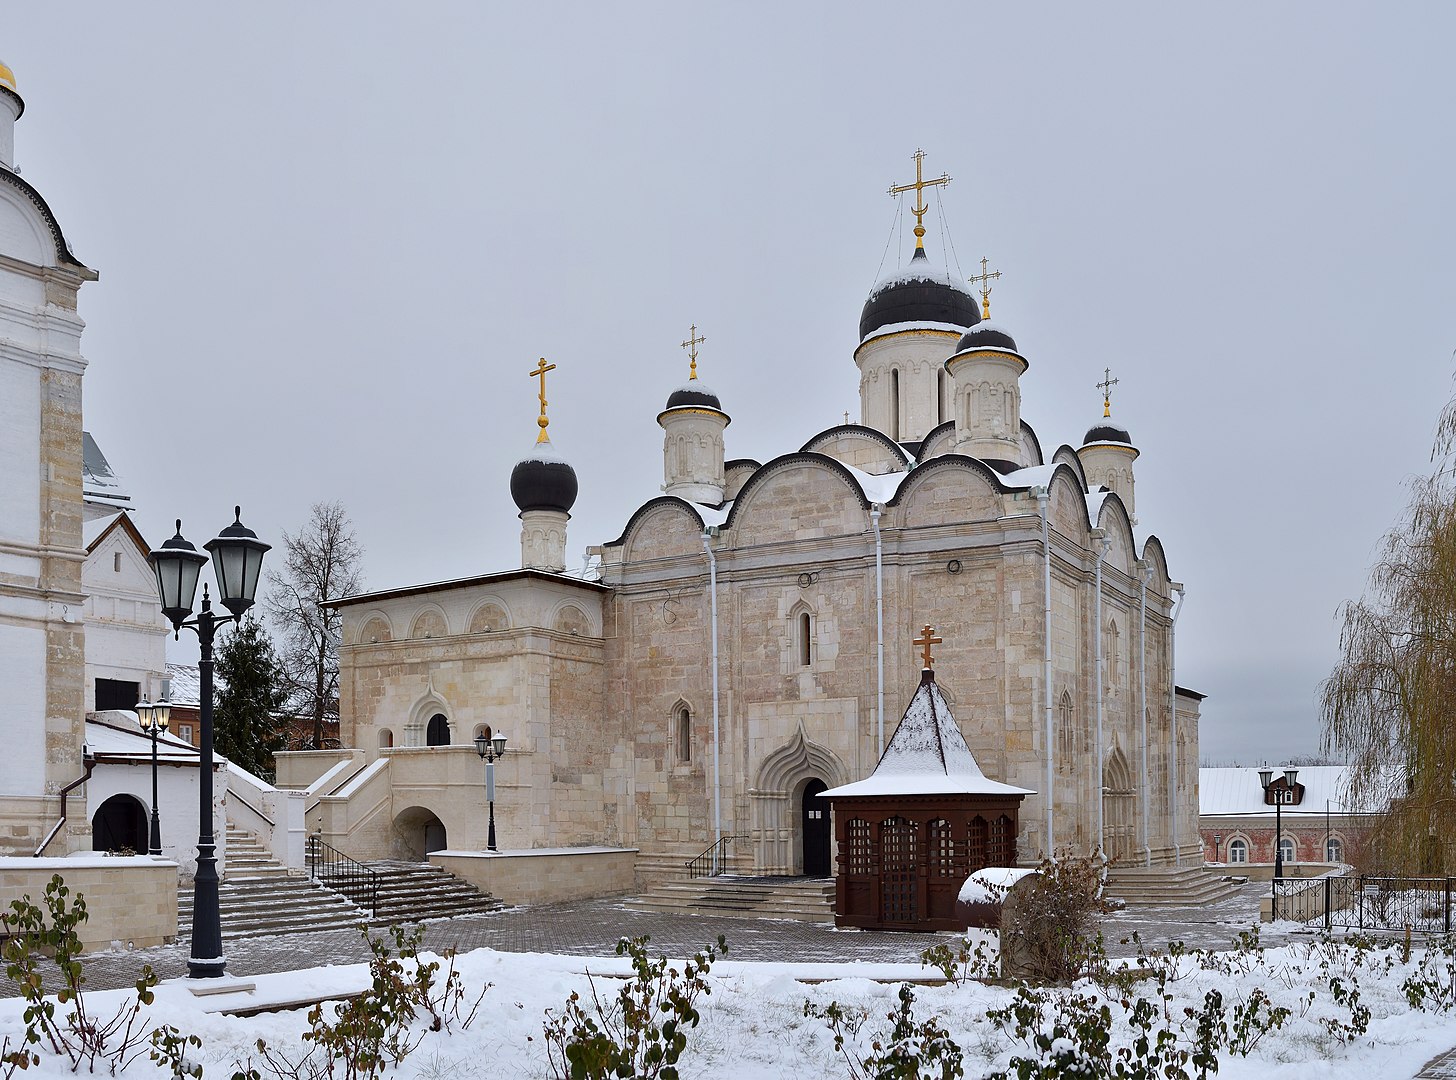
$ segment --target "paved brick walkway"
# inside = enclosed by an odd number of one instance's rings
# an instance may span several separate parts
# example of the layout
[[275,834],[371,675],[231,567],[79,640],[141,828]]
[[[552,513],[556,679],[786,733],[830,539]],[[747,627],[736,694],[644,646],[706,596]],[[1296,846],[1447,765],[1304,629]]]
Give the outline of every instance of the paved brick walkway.
[[[595,900],[499,911],[427,923],[425,946],[440,953],[451,947],[462,952],[484,947],[510,952],[534,952],[587,956],[611,956],[620,937],[651,936],[653,951],[676,957],[687,956],[723,934],[729,943],[729,959],[818,962],[918,962],[923,949],[955,935],[839,930],[826,923],[678,915],[642,910],[618,900]],[[1257,901],[1266,886],[1248,886],[1231,900],[1198,908],[1141,909],[1108,917],[1103,928],[1111,955],[1132,955],[1137,947],[1123,943],[1136,930],[1149,947],[1177,939],[1197,948],[1222,948],[1257,919]],[[224,939],[229,973],[242,976],[367,960],[369,954],[356,930],[336,930],[316,933]],[[107,951],[88,955],[83,961],[88,988],[107,989],[134,985],[143,965],[150,964],[161,979],[185,976],[190,942],[130,951]],[[16,987],[0,978],[0,996],[14,996]],[[1279,943],[1265,929],[1265,944]]]

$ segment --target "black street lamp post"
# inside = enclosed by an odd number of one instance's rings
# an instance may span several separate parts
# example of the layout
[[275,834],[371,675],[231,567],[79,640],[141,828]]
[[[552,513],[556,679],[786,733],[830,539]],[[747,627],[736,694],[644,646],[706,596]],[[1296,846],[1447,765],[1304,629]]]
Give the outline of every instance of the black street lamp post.
[[203,546],[211,553],[221,603],[231,615],[214,616],[206,584],[200,612],[190,619],[200,570],[210,560],[181,536],[179,518],[176,535],[150,554],[156,574],[163,613],[172,623],[177,637],[184,626],[196,632],[200,645],[200,698],[199,705],[201,764],[199,782],[199,830],[197,867],[194,879],[192,947],[187,971],[190,978],[219,978],[226,974],[226,960],[222,953],[215,835],[213,831],[213,642],[217,627],[239,619],[254,603],[264,553],[271,548],[242,524],[239,509],[235,507],[235,522]]
[[[1274,871],[1274,880],[1282,880],[1283,874],[1282,826],[1282,805],[1287,801],[1293,803],[1295,794],[1295,785],[1297,778],[1297,768],[1286,768],[1283,770],[1284,788],[1274,788],[1273,794],[1276,808],[1276,853]],[[1267,794],[1270,789],[1273,770],[1266,767],[1258,771],[1262,787]]]
[[487,850],[495,852],[497,848],[495,822],[493,809],[494,799],[494,776],[493,767],[496,759],[503,756],[507,740],[506,735],[498,734],[488,739],[483,732],[475,737],[474,743],[480,757],[484,760],[486,769],[486,789],[488,805],[488,829]]
[[158,757],[157,736],[167,730],[170,716],[170,703],[164,699],[154,703],[150,702],[145,698],[137,704],[136,709],[142,731],[150,735],[152,762],[152,789],[149,855],[161,855],[160,825],[158,803]]

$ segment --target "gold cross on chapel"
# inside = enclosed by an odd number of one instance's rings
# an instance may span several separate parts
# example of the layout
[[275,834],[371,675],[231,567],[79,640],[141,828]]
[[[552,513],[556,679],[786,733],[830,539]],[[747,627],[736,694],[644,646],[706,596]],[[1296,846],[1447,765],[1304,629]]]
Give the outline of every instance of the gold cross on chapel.
[[983,303],[983,309],[982,318],[989,321],[990,315],[989,297],[992,290],[990,284],[992,280],[999,279],[1001,271],[989,272],[988,267],[988,258],[983,256],[981,260],[982,274],[972,276],[968,279],[971,284],[980,283]]
[[942,643],[942,639],[934,635],[933,628],[928,624],[923,627],[921,636],[911,643],[921,648],[924,669],[933,669],[933,659],[930,646]]
[[556,365],[547,363],[543,356],[536,367],[528,374],[532,377],[538,377],[540,381],[539,394],[540,411],[537,422],[540,429],[537,443],[548,442],[547,428],[549,423],[546,412],[547,402],[545,390],[545,376],[547,372],[555,369]]
[[901,185],[892,185],[887,192],[893,196],[912,190],[916,191],[916,204],[912,209],[917,221],[914,231],[917,248],[923,248],[923,237],[925,233],[923,218],[929,208],[924,204],[923,193],[925,188],[946,185],[951,181],[950,175],[944,173],[939,177],[925,181],[922,176],[922,168],[925,152],[918,148],[914,155],[916,166],[916,179],[914,183]]
[[1104,380],[1096,384],[1097,388],[1103,392],[1104,400],[1104,417],[1110,417],[1110,392],[1112,387],[1118,384],[1119,380],[1110,376],[1110,368],[1104,368]]
[[689,349],[690,355],[690,380],[697,380],[696,366],[697,354],[697,345],[705,343],[705,336],[698,336],[695,324],[690,326],[690,335],[689,339],[681,343],[681,347]]

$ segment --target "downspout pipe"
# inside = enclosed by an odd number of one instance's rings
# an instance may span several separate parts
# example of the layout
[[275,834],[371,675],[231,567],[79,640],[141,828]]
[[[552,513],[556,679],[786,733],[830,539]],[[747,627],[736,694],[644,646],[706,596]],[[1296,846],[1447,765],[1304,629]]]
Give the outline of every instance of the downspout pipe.
[[1105,800],[1104,684],[1105,674],[1105,662],[1102,627],[1103,621],[1102,594],[1102,564],[1111,546],[1111,541],[1102,530],[1093,530],[1092,539],[1096,546],[1094,568],[1095,615],[1094,620],[1095,666],[1096,762],[1096,773],[1092,790],[1097,791],[1096,844],[1104,874],[1108,855],[1104,849],[1105,831],[1104,805]]
[[1053,858],[1055,854],[1054,837],[1054,760],[1052,688],[1052,639],[1051,635],[1052,615],[1048,505],[1049,501],[1049,489],[1044,486],[1035,489],[1040,519],[1043,550],[1044,636],[1044,672],[1043,676],[1045,756],[1045,820],[1046,858]]
[[68,815],[67,804],[69,793],[89,780],[97,763],[95,757],[83,743],[83,760],[84,772],[81,777],[65,785],[60,791],[60,818],[33,853],[33,857],[42,857],[45,851],[66,824]]
[[877,701],[876,706],[877,762],[884,752],[884,643],[882,537],[880,527],[882,504],[874,503],[871,509],[871,519],[875,537],[876,624]]
[[1141,740],[1141,789],[1143,846],[1144,850],[1145,866],[1151,867],[1150,826],[1150,801],[1146,683],[1146,663],[1147,659],[1146,638],[1147,587],[1152,568],[1144,561],[1140,561],[1137,566],[1139,581],[1139,608],[1140,612],[1139,629],[1139,705]]
[[1173,583],[1172,588],[1178,597],[1170,625],[1168,639],[1169,662],[1170,752],[1169,802],[1175,865],[1181,865],[1181,849],[1179,845],[1178,787],[1179,775],[1179,757],[1178,724],[1176,709],[1175,650],[1175,632],[1178,619],[1185,597],[1185,589],[1181,583]]
[[702,540],[709,567],[711,674],[712,688],[713,787],[714,859],[714,874],[718,873],[722,852],[720,753],[719,673],[719,656],[716,559],[711,542],[717,531],[711,527],[703,532]]

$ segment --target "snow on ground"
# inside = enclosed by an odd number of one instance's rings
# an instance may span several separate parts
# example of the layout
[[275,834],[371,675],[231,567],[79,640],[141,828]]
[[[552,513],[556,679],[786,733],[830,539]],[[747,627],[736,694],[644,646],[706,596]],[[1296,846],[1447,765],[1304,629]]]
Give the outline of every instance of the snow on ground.
[[[1397,946],[1366,952],[1312,941],[1268,950],[1218,953],[1217,970],[1208,970],[1186,956],[1175,963],[1177,980],[1168,982],[1172,1017],[1202,1005],[1209,990],[1218,990],[1229,1006],[1249,1001],[1256,988],[1293,1012],[1281,1031],[1269,1032],[1246,1056],[1221,1051],[1218,1076],[1235,1080],[1338,1077],[1405,1078],[1456,1042],[1454,1014],[1411,1009],[1401,988],[1425,955],[1419,944],[1405,963]],[[937,971],[911,964],[736,963],[723,959],[712,967],[711,994],[698,1002],[702,1019],[680,1064],[682,1077],[745,1078],[849,1075],[824,1022],[803,1014],[806,1000],[825,1006],[832,1001],[870,1014],[858,1037],[862,1049],[890,1028],[885,1015],[896,1005],[899,979],[934,977]],[[559,1010],[573,990],[590,999],[589,970],[604,998],[614,993],[630,969],[625,959],[498,952],[483,948],[455,959],[467,987],[466,1006],[489,984],[472,1027],[449,1034],[431,1032],[393,1075],[406,1079],[551,1076],[541,1030],[546,1009]],[[259,976],[250,993],[197,997],[181,979],[159,985],[149,1016],[201,1037],[204,1045],[193,1057],[208,1077],[230,1077],[238,1062],[256,1058],[259,1038],[295,1057],[302,1053],[303,1009],[240,1017],[216,1010],[355,993],[369,986],[368,966],[359,964]],[[1028,1053],[985,1017],[988,1009],[1003,1008],[1014,996],[1011,988],[973,984],[914,986],[916,1018],[938,1017],[965,1053],[965,1076],[978,1077],[1005,1066],[1012,1052]],[[1367,1033],[1346,1044],[1330,1036],[1325,1020],[1349,1020],[1350,1012],[1330,996],[1331,974],[1359,987],[1362,1003],[1372,1011]],[[22,1000],[0,1001],[0,1031],[14,1047],[23,1037]],[[121,990],[86,995],[90,1013],[109,1015],[129,996]],[[1129,1034],[1115,996],[1102,995],[1113,1009],[1113,1045],[1126,1044]],[[28,1076],[71,1076],[68,1062],[48,1056]],[[132,1076],[168,1075],[143,1056],[126,1070]],[[1455,969],[1448,949],[1438,965],[1448,984]],[[1136,993],[1153,995],[1155,980],[1142,980]]]

